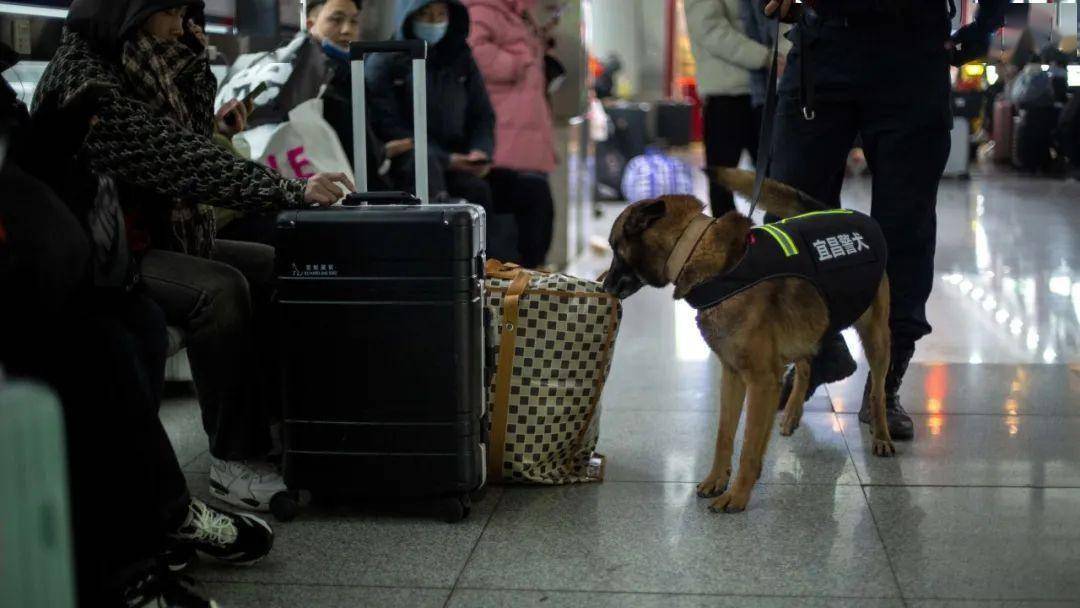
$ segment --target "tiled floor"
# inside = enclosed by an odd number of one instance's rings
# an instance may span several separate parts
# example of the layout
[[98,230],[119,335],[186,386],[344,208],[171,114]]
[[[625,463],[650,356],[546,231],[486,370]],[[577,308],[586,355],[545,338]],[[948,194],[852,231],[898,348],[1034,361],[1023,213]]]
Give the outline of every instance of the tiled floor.
[[[720,368],[701,344],[690,309],[659,291],[644,291],[628,300],[613,371],[603,401],[601,450],[610,459],[604,484],[553,488],[491,488],[467,521],[452,526],[426,518],[373,512],[358,508],[311,510],[292,523],[278,525],[275,552],[257,567],[240,570],[203,565],[194,573],[225,606],[263,608],[302,606],[492,607],[496,606],[605,607],[875,607],[1080,606],[1080,272],[1080,184],[1002,176],[942,182],[938,277],[929,313],[937,331],[922,342],[903,389],[904,402],[916,419],[916,440],[900,444],[897,459],[868,457],[866,429],[854,417],[866,371],[817,393],[794,437],[773,437],[760,484],[746,513],[713,515],[693,491],[711,461]],[[162,412],[195,492],[206,492],[206,444],[191,397],[169,400]],[[855,179],[845,191],[846,204],[866,208],[869,183]],[[577,271],[594,274],[597,264],[586,261]]]

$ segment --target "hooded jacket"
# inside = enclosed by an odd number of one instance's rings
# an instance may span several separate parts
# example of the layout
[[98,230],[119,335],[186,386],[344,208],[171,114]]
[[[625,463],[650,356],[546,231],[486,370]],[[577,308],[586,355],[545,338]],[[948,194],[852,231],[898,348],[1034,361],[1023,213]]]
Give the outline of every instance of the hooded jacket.
[[[459,0],[444,0],[448,6],[450,15],[448,30],[443,39],[428,50],[427,72],[428,136],[431,156],[446,167],[451,153],[467,153],[473,149],[484,151],[490,158],[494,153],[494,132],[495,116],[482,77],[467,43],[470,27],[468,11]],[[412,82],[411,59],[401,54],[378,54],[370,60],[366,76],[374,131],[384,141],[413,137]],[[436,0],[403,0],[398,6],[396,39],[413,39],[412,15]]]
[[[178,201],[193,208],[197,203],[253,211],[302,205],[304,198],[304,182],[287,180],[254,163],[241,160],[214,143],[210,137],[195,132],[152,110],[146,103],[135,98],[119,60],[123,43],[152,13],[181,5],[201,6],[202,2],[174,0],[73,0],[62,41],[35,91],[33,118],[38,139],[48,142],[53,163],[54,186],[79,216],[93,205],[102,177],[116,183],[121,204],[135,228],[128,241],[136,251],[150,245],[147,239],[162,247],[167,243],[169,218]],[[204,55],[178,77],[177,84],[192,115],[212,120],[216,83]]]
[[544,68],[545,42],[538,37],[522,16],[537,0],[464,0],[471,16],[471,28],[468,40],[487,87],[497,120],[494,166],[523,171],[552,172],[555,167],[555,157],[552,120],[547,98]]

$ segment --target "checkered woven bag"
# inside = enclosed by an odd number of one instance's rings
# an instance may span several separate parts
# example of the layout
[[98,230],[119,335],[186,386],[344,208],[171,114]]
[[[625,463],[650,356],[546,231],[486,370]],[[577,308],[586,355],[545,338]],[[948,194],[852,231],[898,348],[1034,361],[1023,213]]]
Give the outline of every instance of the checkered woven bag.
[[602,291],[598,283],[565,275],[540,273],[490,259],[487,268],[487,305],[496,321],[497,364],[489,395],[492,425],[487,477],[491,482],[557,484],[602,480],[604,458],[594,452],[599,434],[600,396],[612,362],[614,343],[621,318],[621,302]]

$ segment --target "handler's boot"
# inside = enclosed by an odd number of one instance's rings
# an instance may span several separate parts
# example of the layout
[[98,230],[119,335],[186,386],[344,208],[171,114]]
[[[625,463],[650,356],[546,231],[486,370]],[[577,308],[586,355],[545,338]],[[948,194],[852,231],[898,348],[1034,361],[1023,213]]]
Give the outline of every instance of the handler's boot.
[[[914,425],[911,418],[900,403],[898,392],[904,375],[914,352],[914,345],[894,348],[891,354],[890,365],[885,381],[885,394],[886,416],[890,437],[894,440],[912,440],[914,435]],[[871,420],[869,397],[870,387],[870,379],[869,374],[866,383],[861,407],[858,416],[860,422],[869,424]]]
[[[841,334],[837,333],[823,339],[818,354],[812,359],[807,391],[804,397],[804,401],[809,399],[820,385],[839,381],[852,375],[857,367]],[[794,365],[790,365],[784,375],[780,398],[779,409],[784,409],[792,390],[795,374]]]

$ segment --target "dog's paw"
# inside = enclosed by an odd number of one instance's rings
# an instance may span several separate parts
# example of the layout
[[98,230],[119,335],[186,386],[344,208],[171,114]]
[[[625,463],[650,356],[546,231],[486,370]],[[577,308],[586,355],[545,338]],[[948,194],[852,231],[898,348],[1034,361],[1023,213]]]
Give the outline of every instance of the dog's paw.
[[728,476],[711,476],[697,485],[697,496],[701,498],[710,498],[718,496],[726,490],[728,485]]
[[873,438],[872,443],[872,451],[875,456],[880,457],[891,457],[896,454],[896,450],[892,440]]
[[709,510],[714,513],[718,513],[722,512],[729,513],[736,513],[744,511],[749,501],[750,497],[748,493],[736,493],[732,491],[726,491],[710,504]]
[[781,422],[780,433],[784,437],[791,436],[800,425],[800,421],[796,419],[792,419],[786,416]]

